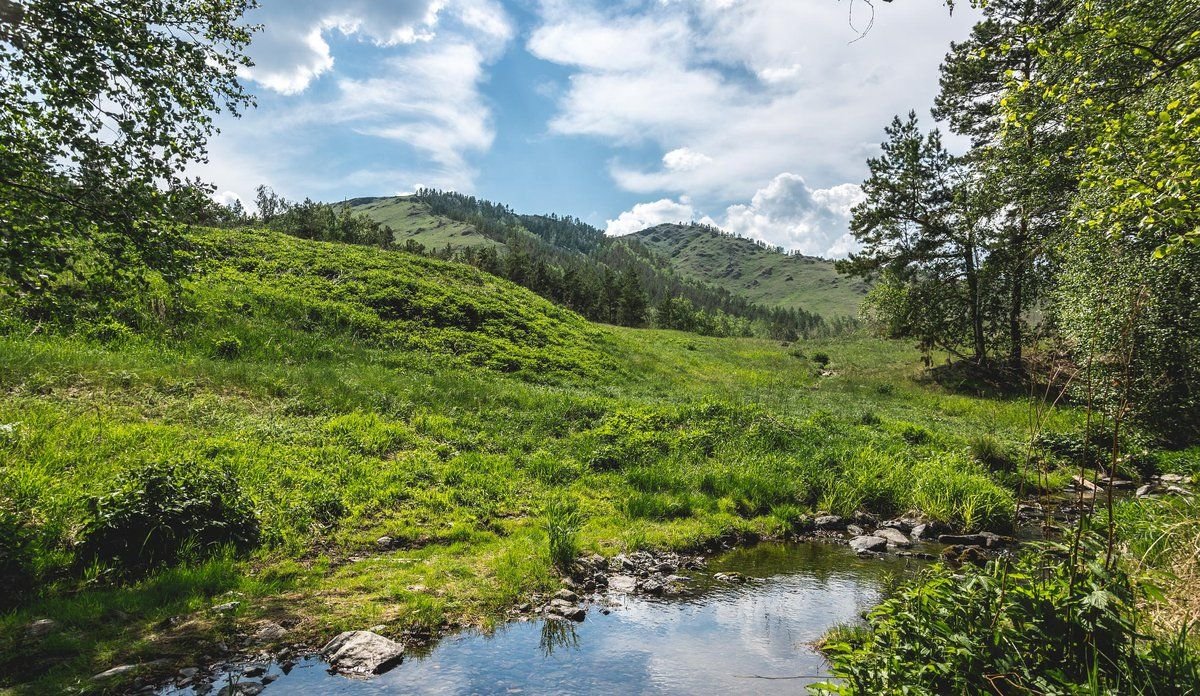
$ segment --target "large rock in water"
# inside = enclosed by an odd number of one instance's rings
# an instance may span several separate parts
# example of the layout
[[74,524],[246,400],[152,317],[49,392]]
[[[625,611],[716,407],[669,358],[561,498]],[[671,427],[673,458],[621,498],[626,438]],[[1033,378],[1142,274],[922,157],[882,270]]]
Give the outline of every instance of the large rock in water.
[[334,670],[345,674],[358,675],[380,674],[399,664],[402,660],[404,649],[402,645],[371,631],[360,630],[344,632],[335,637],[320,652]]
[[912,543],[908,537],[897,528],[891,528],[881,527],[875,531],[874,535],[885,539],[890,545],[902,548],[910,547]]
[[865,535],[852,539],[849,543],[850,547],[857,553],[880,552],[886,550],[888,541],[884,538],[879,536]]

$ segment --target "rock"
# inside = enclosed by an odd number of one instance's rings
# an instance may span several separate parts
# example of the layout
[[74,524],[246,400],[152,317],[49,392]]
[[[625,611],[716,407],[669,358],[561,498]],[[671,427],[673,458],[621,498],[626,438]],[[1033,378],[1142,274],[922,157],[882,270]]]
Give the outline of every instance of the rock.
[[1168,474],[1162,474],[1157,478],[1164,483],[1183,483],[1188,482],[1190,477],[1186,475],[1182,474],[1166,473]]
[[186,679],[190,679],[194,677],[199,673],[199,669],[195,667],[184,667],[186,668],[181,668],[178,672],[180,676]]
[[399,664],[403,658],[404,646],[385,637],[370,631],[348,631],[339,634],[323,647],[321,654],[335,671],[350,674],[380,674]]
[[1141,498],[1154,494],[1159,490],[1157,485],[1153,483],[1148,483],[1141,486],[1136,490],[1135,495],[1136,497]]
[[655,596],[661,596],[664,592],[665,586],[663,582],[653,579],[648,579],[642,583],[641,589],[644,593]]
[[280,625],[273,622],[266,622],[254,633],[252,638],[253,642],[261,644],[278,642],[288,635],[288,630]]
[[915,525],[910,533],[911,539],[920,540],[926,535],[930,525],[922,523],[922,524]]
[[551,615],[560,617],[574,621],[583,621],[586,615],[586,610],[582,607],[561,599],[555,599],[547,607],[547,613]]
[[635,591],[637,586],[637,581],[635,577],[627,575],[614,575],[607,578],[609,591],[620,593],[631,593]]
[[902,548],[906,548],[912,545],[911,541],[901,529],[889,527],[881,527],[875,531],[875,536],[885,539],[889,545]]
[[1192,495],[1192,491],[1177,485],[1171,485],[1167,487],[1166,492],[1167,494],[1178,495],[1187,497]]
[[835,515],[822,515],[814,519],[813,523],[815,528],[819,530],[832,530],[844,527],[844,522],[842,517]]
[[255,665],[250,667],[243,672],[243,676],[251,678],[255,678],[260,677],[266,673],[266,667],[259,665]]
[[960,546],[965,546],[986,547],[988,544],[988,538],[980,534],[958,535],[943,534],[938,536],[938,542],[944,544]]
[[27,626],[26,633],[28,637],[35,638],[40,638],[45,636],[54,631],[58,625],[56,621],[47,618],[33,621]]
[[232,601],[222,604],[213,606],[212,611],[219,613],[231,613],[237,610],[240,606],[242,602]]
[[1080,475],[1076,475],[1071,478],[1076,487],[1084,490],[1093,491],[1098,490],[1098,486]]
[[562,588],[553,596],[557,599],[566,601],[572,603],[577,602],[579,598],[576,592],[566,588]]
[[392,547],[394,540],[389,536],[382,536],[376,540],[376,546],[381,549],[384,550],[390,549]]
[[863,535],[852,539],[849,544],[852,549],[857,553],[881,552],[887,549],[888,544],[888,540],[880,536]]
[[719,572],[712,575],[715,580],[737,584],[746,582],[747,578],[742,574],[735,572]]
[[856,537],[865,535],[865,530],[861,527],[855,524],[851,524],[846,527],[846,532],[851,535]]
[[653,568],[654,572],[665,575],[673,573],[677,568],[675,564],[668,562],[662,562]]
[[907,521],[900,519],[895,519],[886,521],[879,524],[879,529],[891,529],[896,530],[902,534],[907,534],[912,530],[912,525]]
[[137,669],[137,665],[131,665],[127,664],[117,666],[103,672],[97,674],[92,677],[92,681],[102,681],[106,680],[129,673]]

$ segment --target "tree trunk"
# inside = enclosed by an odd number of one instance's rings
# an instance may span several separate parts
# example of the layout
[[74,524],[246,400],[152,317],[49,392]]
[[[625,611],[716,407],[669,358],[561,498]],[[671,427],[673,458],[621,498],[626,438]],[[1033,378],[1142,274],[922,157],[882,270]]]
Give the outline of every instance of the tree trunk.
[[986,348],[984,337],[982,315],[980,305],[980,297],[976,258],[974,233],[970,231],[964,252],[965,270],[969,296],[970,318],[972,326],[974,349],[975,362],[982,363],[986,361]]
[[1023,287],[1026,252],[1025,248],[1028,234],[1028,217],[1023,210],[1017,233],[1011,240],[1011,248],[1013,256],[1012,266],[1011,293],[1009,312],[1010,350],[1010,363],[1014,369],[1020,369],[1022,361],[1022,340],[1021,319],[1023,307]]

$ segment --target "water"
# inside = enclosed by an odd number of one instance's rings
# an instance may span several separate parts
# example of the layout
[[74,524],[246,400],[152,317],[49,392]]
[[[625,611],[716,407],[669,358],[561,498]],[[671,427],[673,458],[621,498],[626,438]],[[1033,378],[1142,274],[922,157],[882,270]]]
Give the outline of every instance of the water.
[[[266,688],[265,694],[518,694],[803,693],[805,685],[820,681],[828,674],[824,660],[811,646],[831,625],[855,621],[878,601],[890,576],[910,573],[918,562],[892,555],[874,559],[860,559],[844,546],[813,544],[762,544],[714,558],[707,572],[693,574],[693,597],[668,599],[626,597],[607,615],[593,607],[582,624],[536,620],[506,624],[489,634],[466,632],[447,637],[422,654],[410,655],[392,671],[365,681],[329,674],[317,657],[301,661],[285,675],[274,665],[268,673],[281,676]],[[713,580],[711,573],[737,571],[753,580],[735,586]],[[192,694],[191,690],[167,690],[165,694]]]

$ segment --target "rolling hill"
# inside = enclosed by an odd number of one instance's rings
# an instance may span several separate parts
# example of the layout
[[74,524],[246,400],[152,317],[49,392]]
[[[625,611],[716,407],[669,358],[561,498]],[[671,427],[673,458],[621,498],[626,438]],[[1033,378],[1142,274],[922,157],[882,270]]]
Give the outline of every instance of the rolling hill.
[[829,318],[846,315],[855,316],[868,287],[863,281],[839,275],[829,260],[806,256],[785,254],[762,246],[751,240],[724,234],[709,227],[667,224],[639,231],[630,236],[671,261],[673,268],[686,277],[695,278],[742,296],[758,304],[783,307],[800,306]]
[[[604,248],[638,243],[653,255],[653,263],[661,271],[663,266],[680,279],[714,287],[764,307],[793,309],[797,308],[827,317],[855,316],[868,286],[863,282],[838,275],[830,260],[781,253],[748,240],[724,234],[709,227],[686,225],[660,225],[620,238],[608,238],[599,230],[574,220],[572,226],[578,235],[566,242],[538,228],[538,223],[551,219],[545,216],[516,215],[499,205],[507,219],[527,228],[546,245],[565,255],[603,252]],[[503,241],[479,232],[472,224],[435,213],[419,196],[360,198],[349,201],[353,208],[394,229],[399,243],[412,239],[430,249],[491,245],[506,250]]]

